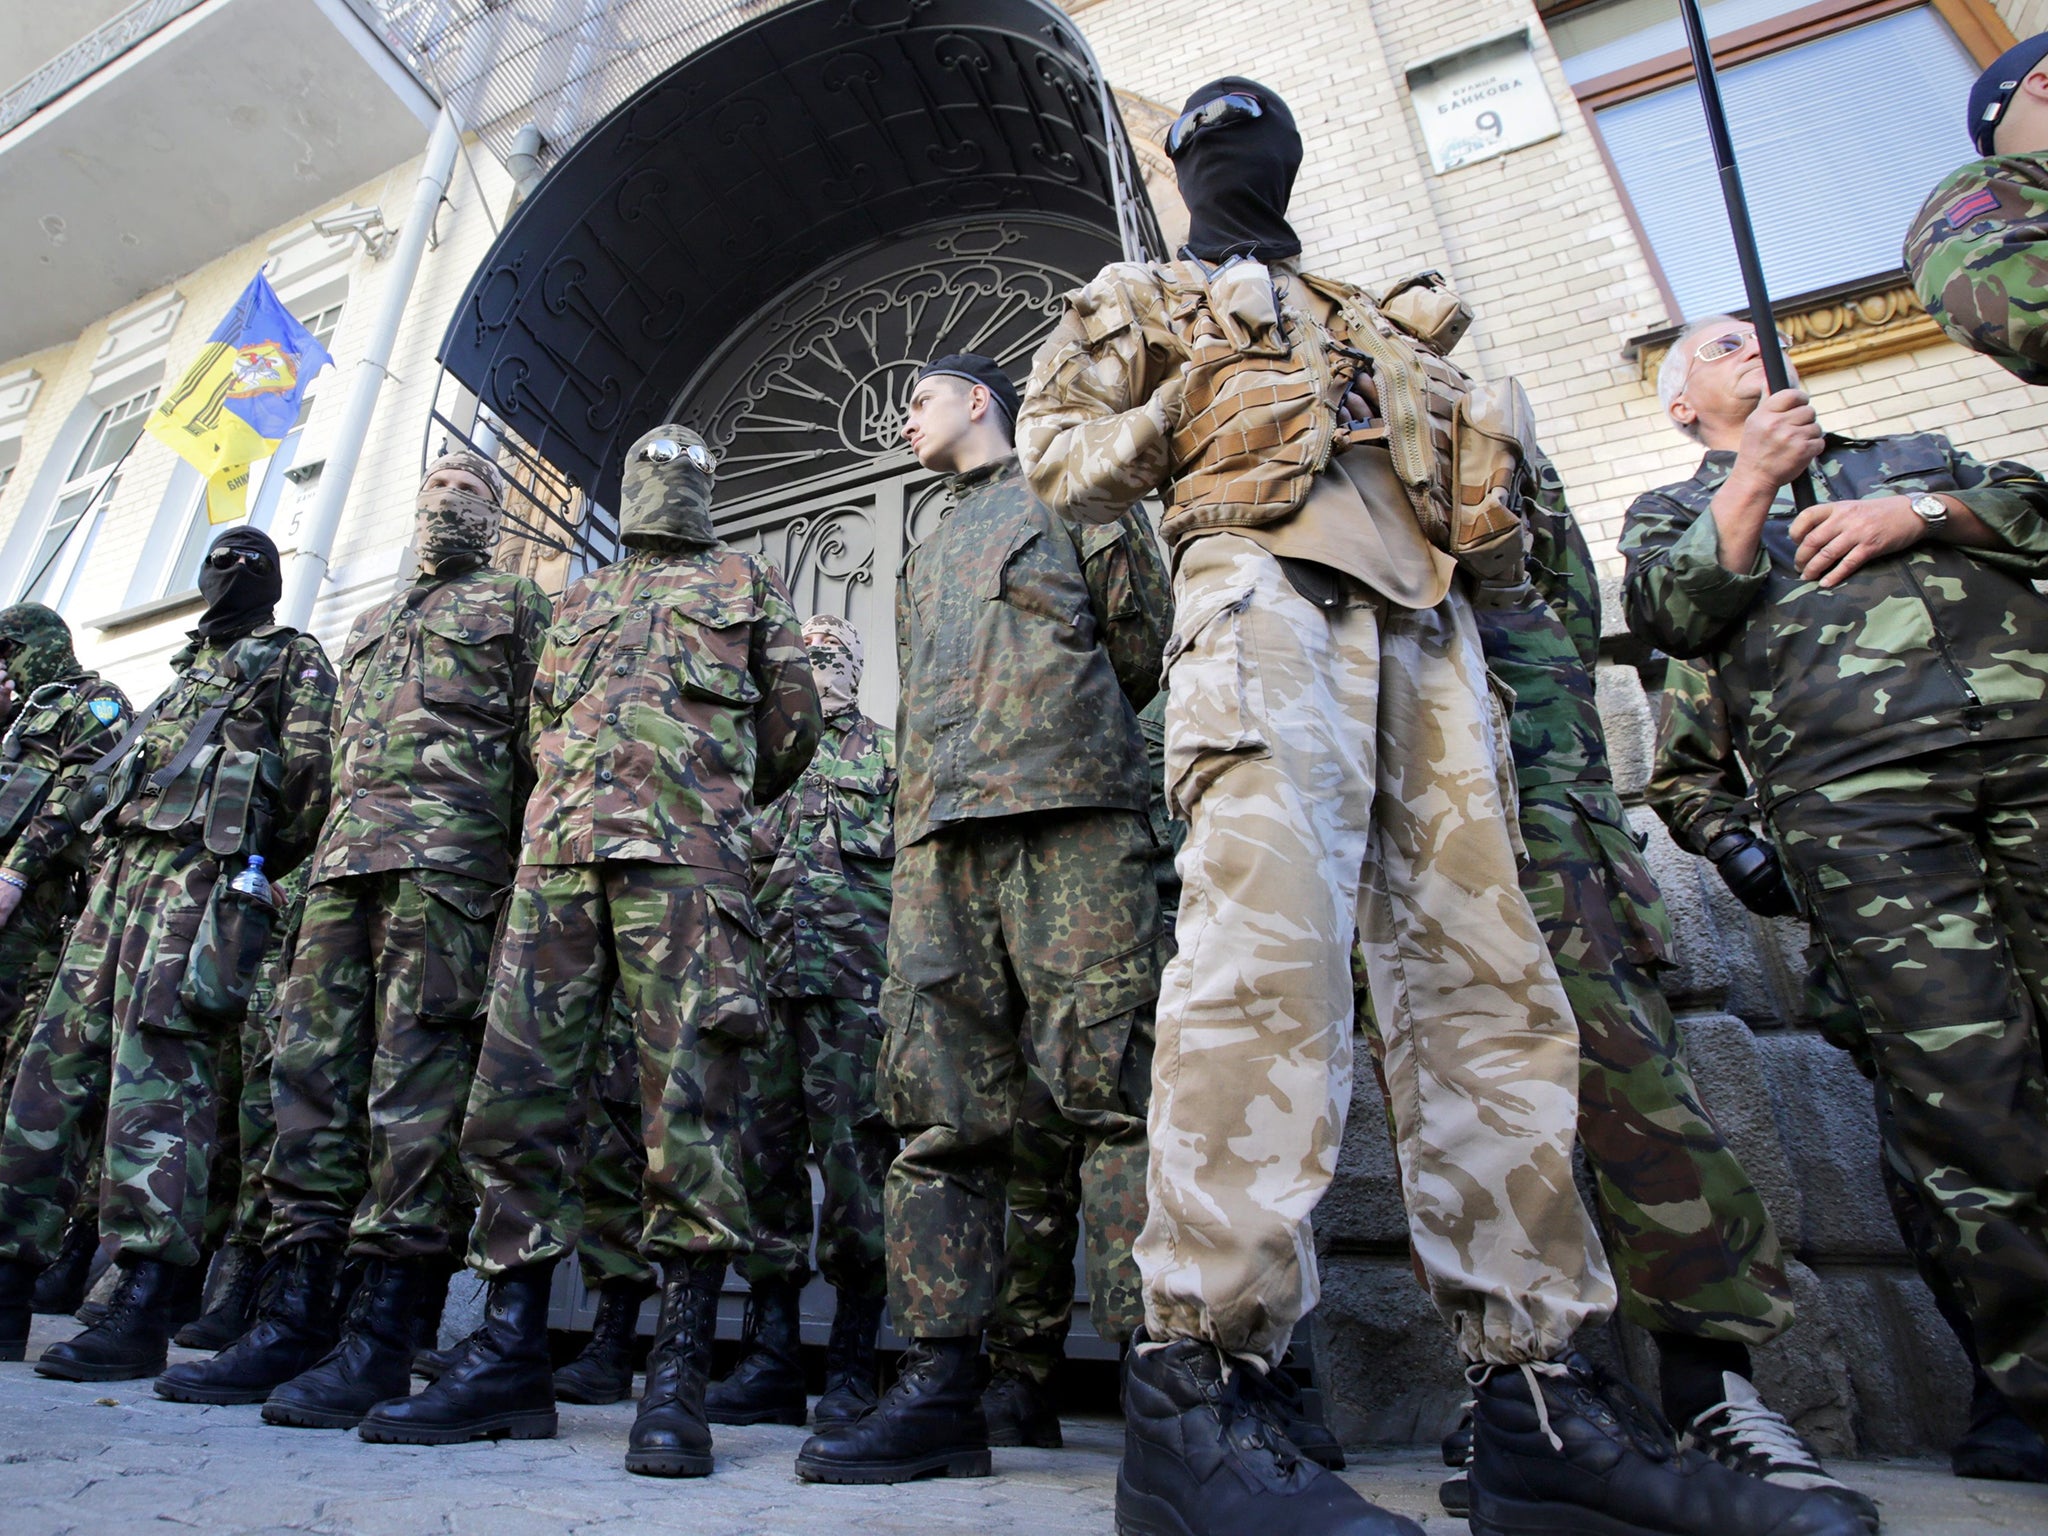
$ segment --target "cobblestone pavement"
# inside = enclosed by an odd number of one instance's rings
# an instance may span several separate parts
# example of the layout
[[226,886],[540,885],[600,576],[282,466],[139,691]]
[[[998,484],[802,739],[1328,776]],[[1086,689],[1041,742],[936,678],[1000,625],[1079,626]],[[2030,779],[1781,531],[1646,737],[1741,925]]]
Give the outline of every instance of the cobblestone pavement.
[[[152,1522],[216,1533],[300,1531],[349,1536],[412,1536],[435,1532],[530,1536],[611,1528],[695,1536],[820,1536],[839,1531],[895,1536],[1077,1536],[1110,1530],[1119,1428],[1109,1420],[1068,1420],[1065,1451],[996,1451],[996,1477],[870,1489],[810,1487],[795,1480],[791,1464],[804,1432],[772,1427],[717,1430],[717,1473],[710,1479],[672,1482],[629,1476],[620,1464],[633,1407],[563,1407],[556,1441],[431,1448],[366,1445],[351,1434],[263,1426],[257,1407],[203,1408],[160,1401],[144,1381],[79,1386],[37,1378],[28,1364],[0,1365],[0,1531],[16,1536],[135,1531]],[[1838,1470],[1883,1505],[1888,1536],[1952,1536],[2048,1530],[2048,1488],[1960,1483],[1932,1463],[1857,1463]],[[1432,1533],[1464,1530],[1435,1508],[1435,1458],[1407,1450],[1355,1459],[1352,1482],[1381,1502],[1424,1521]],[[67,1320],[38,1318],[29,1355],[76,1330]]]

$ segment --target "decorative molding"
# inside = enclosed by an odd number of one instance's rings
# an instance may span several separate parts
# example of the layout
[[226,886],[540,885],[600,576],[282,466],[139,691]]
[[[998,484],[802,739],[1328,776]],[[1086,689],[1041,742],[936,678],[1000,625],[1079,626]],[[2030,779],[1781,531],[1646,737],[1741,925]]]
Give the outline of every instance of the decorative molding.
[[106,335],[93,360],[91,389],[97,391],[107,379],[129,370],[148,353],[165,349],[187,303],[181,293],[172,289],[109,320]]
[[[1946,341],[1939,324],[1925,312],[1907,279],[1893,273],[1872,282],[1845,290],[1837,289],[1785,304],[1777,313],[1779,328],[1791,341],[1790,360],[1805,378]],[[1683,327],[1666,327],[1638,338],[1628,347],[1645,382],[1651,380]]]
[[34,369],[24,369],[0,378],[0,435],[18,435],[41,390],[44,380]]

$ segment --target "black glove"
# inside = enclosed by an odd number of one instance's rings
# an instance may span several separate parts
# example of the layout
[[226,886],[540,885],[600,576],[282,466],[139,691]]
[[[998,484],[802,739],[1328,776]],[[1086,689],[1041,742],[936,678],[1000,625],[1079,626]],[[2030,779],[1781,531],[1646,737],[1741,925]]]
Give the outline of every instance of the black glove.
[[1747,828],[1732,828],[1716,836],[1705,850],[1705,856],[1713,862],[1728,889],[1747,909],[1761,916],[1796,916],[1797,904],[1773,845]]

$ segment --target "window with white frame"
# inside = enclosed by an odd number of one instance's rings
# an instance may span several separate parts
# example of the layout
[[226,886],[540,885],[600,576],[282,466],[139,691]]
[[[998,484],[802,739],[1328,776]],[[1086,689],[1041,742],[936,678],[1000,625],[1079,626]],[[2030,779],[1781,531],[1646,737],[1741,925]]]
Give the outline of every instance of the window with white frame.
[[[309,384],[292,428],[270,456],[251,465],[245,524],[267,531],[272,527],[281,499],[289,485],[286,472],[292,465],[305,426],[325,373]],[[171,560],[166,566],[161,595],[169,597],[195,589],[206,549],[221,531],[237,524],[210,524],[207,519],[205,490],[203,484],[193,504],[185,510],[183,531]],[[301,317],[301,322],[322,346],[329,349],[342,311],[343,301],[338,298]]]
[[28,563],[28,579],[19,600],[38,601],[64,611],[109,502],[117,492],[119,463],[141,435],[147,415],[158,399],[159,389],[154,386],[115,402],[100,413],[57,496],[48,521]]
[[[2012,40],[1987,0],[1722,0],[1702,6],[1767,282],[1781,301],[1898,271],[1904,232],[1934,185],[1974,153],[1964,136],[1962,105],[1978,72]],[[1745,298],[1681,23],[1669,0],[1555,0],[1539,7],[1564,71],[1595,129],[1678,319],[1744,307]]]

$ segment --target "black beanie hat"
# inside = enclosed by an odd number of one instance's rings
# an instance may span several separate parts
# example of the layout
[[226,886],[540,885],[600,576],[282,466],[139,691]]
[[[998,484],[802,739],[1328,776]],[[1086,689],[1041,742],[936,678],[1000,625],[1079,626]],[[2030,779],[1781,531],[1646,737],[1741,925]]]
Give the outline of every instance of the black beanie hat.
[[969,353],[955,353],[934,358],[919,371],[917,381],[934,376],[956,377],[987,388],[1005,414],[1005,429],[1013,431],[1021,403],[1020,393],[995,360],[984,355]]
[[1971,142],[1981,156],[1994,155],[1993,135],[2013,96],[2028,73],[2048,55],[2048,32],[2042,32],[2018,43],[1998,57],[1978,78],[1970,93],[1966,126]]

